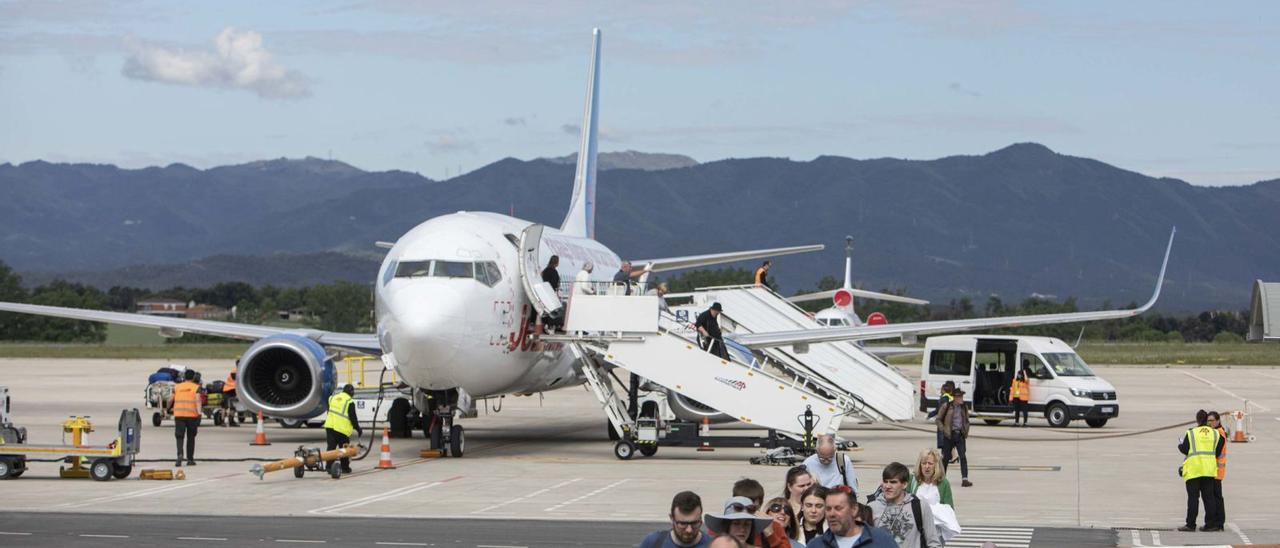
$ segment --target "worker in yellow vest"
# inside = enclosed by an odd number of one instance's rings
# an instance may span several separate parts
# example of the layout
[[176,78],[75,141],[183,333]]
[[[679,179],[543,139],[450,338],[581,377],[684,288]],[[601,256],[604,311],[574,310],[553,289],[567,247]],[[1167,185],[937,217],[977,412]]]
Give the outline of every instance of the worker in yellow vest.
[[175,466],[182,466],[184,455],[184,439],[185,441],[186,465],[196,465],[194,458],[195,439],[201,419],[200,385],[195,381],[195,371],[188,369],[183,373],[183,382],[177,384],[174,389],[173,398],[170,405],[174,417],[177,457],[175,461]]
[[1222,452],[1217,455],[1217,471],[1213,490],[1213,494],[1217,501],[1217,515],[1206,515],[1206,526],[1222,529],[1225,524],[1225,503],[1223,495],[1223,481],[1225,477],[1226,467],[1228,436],[1226,429],[1222,426],[1220,415],[1217,411],[1209,411],[1207,419],[1207,425],[1215,429],[1223,440]]
[[1014,426],[1019,425],[1019,417],[1021,417],[1021,426],[1027,426],[1028,416],[1029,389],[1028,368],[1024,366],[1015,375],[1010,388],[1009,399],[1014,409],[1015,421]]
[[[236,421],[236,414],[235,405],[237,398],[237,372],[235,368],[229,372],[227,379],[224,381],[221,405],[225,418],[224,426],[233,427],[238,427],[239,425]],[[238,368],[239,360],[236,363]]]
[[1178,447],[1180,451],[1186,456],[1180,469],[1181,475],[1185,482],[1188,499],[1185,525],[1177,530],[1186,532],[1194,531],[1198,512],[1198,499],[1203,501],[1206,516],[1205,525],[1200,531],[1222,531],[1223,527],[1213,522],[1218,514],[1217,501],[1213,494],[1213,486],[1217,476],[1217,457],[1223,454],[1225,439],[1213,428],[1208,425],[1208,413],[1200,409],[1196,415],[1197,426],[1187,431]]
[[[324,425],[326,433],[327,450],[332,450],[350,444],[350,437],[353,431],[359,436],[363,436],[356,412],[355,405],[353,401],[354,387],[350,384],[345,384],[341,391],[329,397],[327,415]],[[341,458],[340,469],[338,463],[330,462],[329,469],[331,476],[336,479],[343,473],[351,473],[350,458]]]

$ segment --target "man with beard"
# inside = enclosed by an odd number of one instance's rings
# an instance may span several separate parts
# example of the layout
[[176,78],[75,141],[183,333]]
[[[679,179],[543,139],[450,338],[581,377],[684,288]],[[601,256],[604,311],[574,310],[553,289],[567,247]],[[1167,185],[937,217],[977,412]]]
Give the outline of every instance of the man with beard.
[[672,501],[669,516],[671,526],[670,530],[660,530],[649,535],[639,544],[640,548],[707,548],[712,540],[702,529],[702,507],[700,498],[697,494],[690,491],[683,491],[676,494]]

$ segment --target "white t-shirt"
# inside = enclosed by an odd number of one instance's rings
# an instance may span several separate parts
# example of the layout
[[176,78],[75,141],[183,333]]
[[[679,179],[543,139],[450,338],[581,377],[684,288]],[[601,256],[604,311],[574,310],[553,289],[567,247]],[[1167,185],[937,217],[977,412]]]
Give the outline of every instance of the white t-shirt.
[[835,536],[836,543],[839,548],[852,548],[859,537],[849,537]]
[[591,273],[584,270],[579,270],[575,277],[574,292],[577,294],[596,294],[590,282]]
[[[822,465],[816,453],[806,458],[803,464],[815,478],[818,484],[830,488],[847,483],[858,494],[862,494],[858,486],[856,473],[851,458],[846,454],[838,453],[829,465]],[[841,481],[840,474],[836,458],[843,458],[845,462],[845,482]]]

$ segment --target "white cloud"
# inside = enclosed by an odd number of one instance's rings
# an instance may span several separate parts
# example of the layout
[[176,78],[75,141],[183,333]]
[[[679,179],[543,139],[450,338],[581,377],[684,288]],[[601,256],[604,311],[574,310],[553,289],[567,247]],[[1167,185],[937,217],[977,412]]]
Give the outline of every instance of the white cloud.
[[228,27],[215,38],[213,51],[191,51],[138,42],[132,43],[132,52],[126,60],[122,72],[127,78],[199,87],[249,90],[266,99],[296,99],[311,95],[308,79],[300,73],[280,66],[264,47],[262,35],[253,31],[240,31]]
[[476,143],[451,134],[443,134],[438,136],[434,139],[425,143],[426,148],[434,155],[445,155],[464,152],[474,152],[476,149]]

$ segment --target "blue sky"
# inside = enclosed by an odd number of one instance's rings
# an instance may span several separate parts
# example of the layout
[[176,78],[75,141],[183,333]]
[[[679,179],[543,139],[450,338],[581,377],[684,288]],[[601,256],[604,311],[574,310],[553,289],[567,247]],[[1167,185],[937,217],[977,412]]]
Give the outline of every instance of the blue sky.
[[368,170],[402,169],[441,179],[510,156],[521,158],[569,154],[577,146],[592,26],[604,31],[600,149],[682,153],[703,161],[732,157],[775,156],[804,160],[820,155],[922,159],[989,152],[1015,142],[1036,141],[1064,154],[1095,158],[1132,170],[1209,185],[1242,184],[1280,177],[1280,39],[1280,4],[1161,2],[646,2],[319,2],[164,2],[97,0],[0,1],[0,162],[33,160],[107,162],[133,167],[183,162],[200,168],[275,157],[331,156]]

